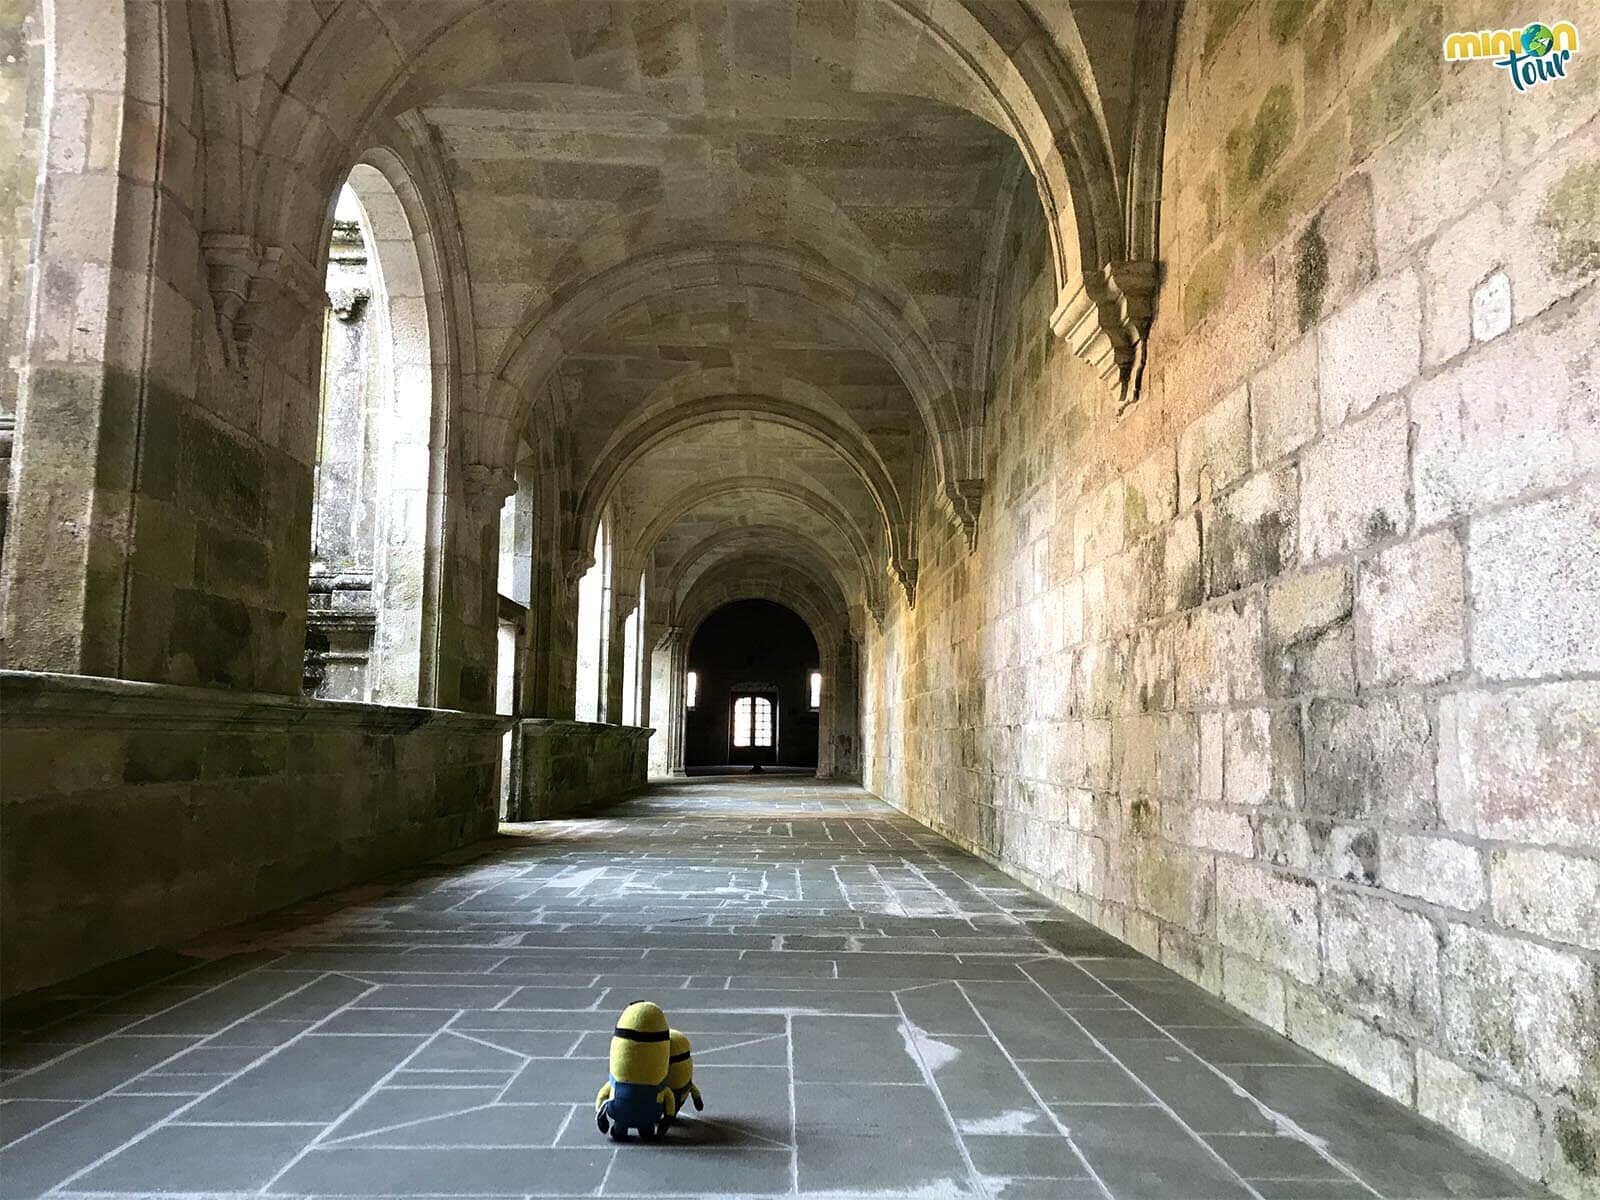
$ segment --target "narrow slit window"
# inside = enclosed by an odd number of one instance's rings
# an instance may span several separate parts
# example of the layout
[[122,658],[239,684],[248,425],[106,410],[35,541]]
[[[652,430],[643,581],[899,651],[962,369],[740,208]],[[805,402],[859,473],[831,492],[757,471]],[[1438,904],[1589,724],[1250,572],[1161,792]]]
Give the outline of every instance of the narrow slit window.
[[688,671],[686,678],[686,707],[692,709],[696,707],[698,700],[698,677],[696,672]]
[[822,687],[822,673],[814,671],[810,673],[808,686],[809,706],[810,710],[818,710],[820,706]]

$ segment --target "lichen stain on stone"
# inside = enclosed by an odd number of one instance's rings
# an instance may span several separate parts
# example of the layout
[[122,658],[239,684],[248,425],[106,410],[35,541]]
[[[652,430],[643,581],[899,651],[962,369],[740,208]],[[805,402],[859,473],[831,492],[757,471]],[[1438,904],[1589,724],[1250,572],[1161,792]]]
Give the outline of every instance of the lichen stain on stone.
[[1376,541],[1393,536],[1397,531],[1392,519],[1388,513],[1380,510],[1372,513],[1366,523],[1365,530],[1369,540]]
[[1310,38],[1312,48],[1307,54],[1307,64],[1309,69],[1324,71],[1338,61],[1344,50],[1346,38],[1346,8],[1339,4],[1330,4],[1326,8],[1317,30]]
[[1141,796],[1134,799],[1130,807],[1131,829],[1137,835],[1146,835],[1154,832],[1157,819],[1156,807],[1146,798]]
[[1125,485],[1124,506],[1126,529],[1131,530],[1142,529],[1148,522],[1148,512],[1146,500],[1143,492],[1131,485]]
[[1278,0],[1273,6],[1269,24],[1270,33],[1279,44],[1286,44],[1298,30],[1315,6],[1317,0]]
[[1320,218],[1311,222],[1298,241],[1295,256],[1295,277],[1297,298],[1298,328],[1303,333],[1320,317],[1329,281],[1328,247],[1320,230]]
[[1580,276],[1600,270],[1600,162],[1584,162],[1570,168],[1551,192],[1538,218],[1538,224],[1551,235],[1550,260],[1551,269],[1561,276]]
[[1296,128],[1296,116],[1292,94],[1287,84],[1278,84],[1268,91],[1257,112],[1251,133],[1248,157],[1245,164],[1246,178],[1253,183],[1259,181],[1289,146]]
[[1240,16],[1249,6],[1249,0],[1215,0],[1210,9],[1211,18],[1206,30],[1203,52],[1204,57],[1210,58],[1221,44]]
[[1600,1135],[1588,1128],[1574,1111],[1568,1108],[1559,1108],[1555,1115],[1555,1130],[1557,1143],[1565,1159],[1580,1175],[1592,1178],[1600,1175]]

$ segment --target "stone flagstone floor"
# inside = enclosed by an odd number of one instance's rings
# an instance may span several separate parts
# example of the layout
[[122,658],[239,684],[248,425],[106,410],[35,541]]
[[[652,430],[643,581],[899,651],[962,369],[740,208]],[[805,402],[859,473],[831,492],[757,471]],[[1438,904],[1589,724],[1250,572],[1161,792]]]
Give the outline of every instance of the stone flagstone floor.
[[[664,785],[600,818],[515,827],[484,851],[209,942],[132,965],[145,981],[129,992],[126,972],[109,972],[9,1008],[0,1092],[0,1197],[802,1196],[1113,1200],[1484,1200],[1544,1195],[1432,1126],[1017,885],[859,790],[790,779],[721,779]],[[691,1037],[707,1107],[656,1145],[614,1144],[596,1130],[591,1111],[616,1013],[634,998],[655,998]]]

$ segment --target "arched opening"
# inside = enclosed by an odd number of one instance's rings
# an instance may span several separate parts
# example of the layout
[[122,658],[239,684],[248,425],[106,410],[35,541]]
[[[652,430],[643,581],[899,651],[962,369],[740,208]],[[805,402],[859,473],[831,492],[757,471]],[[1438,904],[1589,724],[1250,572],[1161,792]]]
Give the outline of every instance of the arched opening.
[[597,530],[593,551],[593,563],[580,581],[578,591],[577,643],[574,718],[581,721],[599,722],[606,720],[606,690],[610,594],[610,540],[603,521]]
[[431,338],[422,272],[412,228],[394,186],[378,167],[365,162],[353,168],[336,201],[327,265],[320,418],[317,442],[306,643],[305,691],[317,697],[413,704],[420,702],[429,615],[424,611],[432,510],[429,500],[433,395]]
[[703,622],[690,643],[686,668],[696,676],[695,703],[685,707],[684,762],[690,774],[742,771],[754,768],[815,772],[819,759],[819,712],[810,705],[810,678],[821,667],[818,644],[807,622],[786,606],[765,600],[744,599],[720,607]]

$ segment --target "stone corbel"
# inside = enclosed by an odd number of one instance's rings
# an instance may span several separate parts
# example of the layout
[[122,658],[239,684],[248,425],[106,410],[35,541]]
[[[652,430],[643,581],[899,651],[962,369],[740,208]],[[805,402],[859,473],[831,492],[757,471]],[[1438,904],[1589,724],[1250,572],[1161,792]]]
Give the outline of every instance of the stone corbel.
[[946,498],[963,531],[969,554],[976,549],[979,516],[981,509],[984,481],[980,478],[947,481],[945,488]]
[[1136,400],[1141,382],[1146,340],[1152,320],[1158,273],[1155,262],[1128,261],[1108,264],[1085,275],[1078,289],[1061,300],[1051,318],[1052,332],[1066,341],[1072,352],[1090,365],[1101,379],[1119,388],[1119,411]]
[[581,550],[569,547],[563,552],[561,564],[561,578],[564,589],[570,594],[575,594],[583,577],[594,564],[595,560],[592,550]]
[[918,569],[918,561],[914,558],[895,558],[891,565],[892,573],[904,590],[907,605],[914,608]]
[[327,300],[315,271],[288,248],[262,245],[246,233],[207,233],[201,241],[208,282],[225,353],[230,366],[243,371],[247,366],[247,352],[252,345],[283,338],[306,320],[320,313]]
[[469,521],[475,527],[482,527],[497,517],[506,500],[516,489],[515,479],[509,470],[473,462],[464,467],[461,474],[461,487]]
[[360,318],[371,296],[370,290],[363,288],[345,288],[328,291],[329,304],[333,315],[340,321],[347,324],[355,321]]

